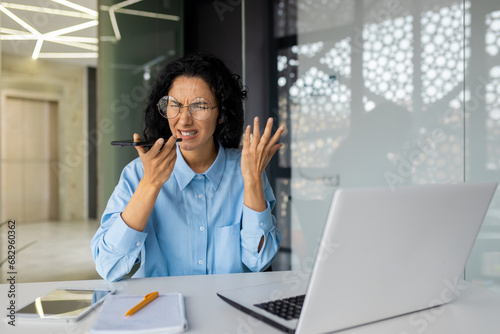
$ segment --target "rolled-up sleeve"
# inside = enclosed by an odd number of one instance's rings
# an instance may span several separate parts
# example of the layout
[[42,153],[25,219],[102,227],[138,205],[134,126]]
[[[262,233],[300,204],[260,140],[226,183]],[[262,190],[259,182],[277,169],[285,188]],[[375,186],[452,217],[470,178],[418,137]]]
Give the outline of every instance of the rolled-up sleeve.
[[[264,193],[266,200],[267,208],[262,212],[257,212],[245,206],[243,208],[243,213],[241,234],[242,260],[243,264],[251,271],[262,271],[269,267],[277,253],[281,243],[281,234],[276,227],[276,220],[271,212],[275,204],[275,198],[267,178],[264,173],[263,177],[264,185]],[[264,236],[264,243],[259,253],[258,249],[262,236]]]
[[121,179],[110,198],[101,220],[101,225],[94,236],[91,242],[91,248],[97,271],[102,278],[111,281],[117,281],[130,272],[133,266],[140,258],[140,253],[144,248],[144,243],[148,233],[137,231],[129,227],[122,219],[121,214],[133,194],[128,190],[129,186],[123,172]]

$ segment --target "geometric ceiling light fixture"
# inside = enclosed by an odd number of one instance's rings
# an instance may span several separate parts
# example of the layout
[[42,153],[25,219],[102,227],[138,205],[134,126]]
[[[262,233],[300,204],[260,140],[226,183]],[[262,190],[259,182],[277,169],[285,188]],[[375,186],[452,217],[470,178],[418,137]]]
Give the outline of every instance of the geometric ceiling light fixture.
[[[73,1],[63,0],[51,0],[53,5],[44,7],[26,4],[24,0],[11,0],[7,2],[0,2],[0,12],[8,17],[3,20],[0,29],[0,41],[17,41],[17,43],[2,46],[3,51],[26,55],[30,54],[33,59],[44,58],[66,58],[81,59],[98,57],[98,42],[97,33],[88,28],[95,28],[98,24],[98,11],[78,4]],[[117,41],[122,38],[116,17],[116,13],[163,20],[180,21],[180,17],[176,15],[171,15],[125,8],[143,0],[126,0],[111,6],[100,6],[101,11],[108,11],[113,30],[114,36],[100,36],[101,41]],[[40,22],[40,17],[44,17],[46,22]],[[78,36],[73,33],[83,31]],[[24,43],[31,40],[34,44]],[[95,5],[98,0],[93,0]],[[105,15],[100,19],[106,19]],[[21,45],[22,50],[18,51]]]
[[110,19],[116,40],[121,40],[121,36],[118,25],[116,20],[115,11],[127,6],[134,4],[143,0],[128,0],[108,7]]
[[[4,28],[0,28],[0,39],[3,40],[19,41],[36,40],[32,55],[32,59],[45,58],[97,58],[98,54],[97,38],[72,36],[63,36],[71,33],[97,26],[98,22],[98,12],[93,10],[66,0],[51,0],[74,10],[67,10],[42,7],[11,3],[0,3],[0,11],[6,15],[20,26],[25,29],[24,31],[15,29]],[[88,20],[79,24],[75,24],[54,30],[42,33],[17,15],[12,12],[11,9],[23,12],[33,12]],[[85,50],[85,52],[41,52],[44,42],[48,42],[65,45],[73,48]],[[94,52],[88,52],[89,50]]]
[[80,18],[93,19],[97,18],[97,12],[93,10],[87,9],[84,12],[64,10],[55,8],[43,7],[36,6],[12,3],[1,2],[2,7],[30,12],[46,13],[49,14]]
[[97,11],[92,10],[88,8],[71,2],[66,0],[52,0],[52,1],[76,10],[81,12],[86,13],[94,17],[95,18],[97,18],[98,14]]
[[117,41],[121,40],[121,35],[116,18],[115,13],[118,13],[131,15],[151,18],[158,19],[176,21],[180,21],[180,17],[176,15],[163,14],[130,9],[124,8],[136,3],[143,1],[141,0],[127,0],[110,6],[105,6],[103,5],[99,8],[103,11],[108,11],[110,19],[114,34],[114,36],[101,36],[101,40],[106,41]]
[[[95,51],[91,57],[97,58],[98,46],[85,43],[81,43],[77,42],[69,37],[69,40],[54,40],[53,38],[73,32],[82,30],[91,27],[95,26],[99,23],[96,19],[85,23],[80,24],[49,32],[43,35],[39,38],[37,42],[37,47],[39,43],[40,45],[39,49],[41,49],[41,45],[44,40],[59,43],[78,48],[86,49]],[[33,59],[42,58],[49,58],[54,55],[51,53],[41,53],[35,46],[35,50],[32,57]],[[78,53],[72,53],[71,56],[78,56]],[[38,54],[34,53],[38,50]],[[70,56],[67,53],[66,56]],[[85,54],[88,56],[88,53]]]

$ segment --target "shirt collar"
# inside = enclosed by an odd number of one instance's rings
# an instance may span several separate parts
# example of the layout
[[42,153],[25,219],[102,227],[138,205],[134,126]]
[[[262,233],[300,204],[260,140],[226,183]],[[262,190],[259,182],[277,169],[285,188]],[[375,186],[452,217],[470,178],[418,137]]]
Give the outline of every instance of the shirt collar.
[[[205,175],[211,184],[215,191],[217,190],[223,176],[226,164],[226,153],[224,148],[219,142],[219,147],[218,154],[215,161],[203,175]],[[177,157],[173,173],[177,181],[179,187],[181,191],[195,178],[197,174],[190,168],[184,159],[181,153],[178,144],[176,149],[177,153]]]

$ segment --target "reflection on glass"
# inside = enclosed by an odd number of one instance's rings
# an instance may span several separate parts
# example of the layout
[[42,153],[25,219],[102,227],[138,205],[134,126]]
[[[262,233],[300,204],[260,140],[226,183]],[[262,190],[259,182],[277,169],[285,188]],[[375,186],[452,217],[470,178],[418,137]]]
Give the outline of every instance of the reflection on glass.
[[82,316],[103,300],[103,298],[113,292],[109,290],[100,290],[62,289],[56,289],[46,295],[36,298],[34,302],[16,311],[23,317],[26,317],[34,319],[39,318],[66,319],[71,319],[75,320]]
[[319,62],[328,66],[333,72],[345,77],[350,77],[351,71],[351,38],[347,36],[347,38],[335,43],[333,47],[326,52],[322,58],[320,58]]
[[[422,86],[422,99],[425,104],[429,104],[440,100],[463,82],[464,78],[464,74],[467,70],[468,62],[464,62],[464,53],[466,58],[470,58],[470,49],[469,45],[470,31],[470,2],[465,2],[465,6],[461,3],[447,7],[443,7],[437,10],[426,11],[421,14],[421,38],[422,52],[421,56]],[[466,38],[464,39],[464,29]]]
[[485,38],[486,44],[486,52],[491,56],[497,56],[500,52],[500,11],[494,11],[486,16],[486,20],[487,30]]
[[[328,200],[336,186],[373,185],[397,186],[401,185],[477,181],[478,177],[498,179],[498,175],[488,174],[500,170],[500,16],[500,3],[451,0],[399,1],[395,10],[388,10],[391,0],[359,1],[339,0],[333,1],[279,0],[281,12],[294,14],[280,17],[282,26],[292,27],[290,20],[297,19],[297,44],[279,50],[277,61],[278,108],[281,120],[287,122],[290,132],[286,139],[291,150],[280,152],[280,166],[292,168],[290,188],[293,200],[286,204],[291,207],[292,257],[295,269],[310,256],[309,250],[321,231],[318,227],[325,218]],[[481,235],[468,267],[471,280],[500,283],[500,250],[490,242],[482,242]],[[489,228],[500,226],[500,214],[496,214],[500,199],[494,199],[482,232],[490,239]],[[477,58],[472,58],[471,44],[479,39],[484,38],[484,50],[474,50]],[[466,76],[480,82],[480,87],[472,86],[464,80]]]
[[290,205],[291,196],[290,198],[290,180],[285,178],[278,178],[275,189],[276,199],[276,208],[275,206],[276,213],[277,225],[282,235],[281,249],[291,249],[291,238],[290,233],[291,233],[289,224],[286,223],[290,221],[291,210]]
[[411,108],[412,104],[413,84],[413,77],[414,73],[413,66],[413,46],[414,42],[413,31],[413,16],[406,16],[378,23],[366,25],[363,30],[363,70],[364,82],[367,89],[374,94],[386,100]]
[[490,69],[489,74],[489,81],[486,87],[486,94],[485,98],[486,108],[488,115],[486,127],[490,135],[487,148],[488,158],[486,166],[486,169],[493,171],[498,171],[500,168],[500,66],[495,66]]
[[296,59],[297,55],[292,52],[290,47],[278,51],[277,63],[278,77],[278,108],[279,118],[286,126],[285,131],[281,137],[281,142],[286,143],[278,152],[279,156],[279,166],[282,168],[288,168],[291,166],[290,133],[290,128],[291,124],[289,115],[293,114],[290,112],[289,95],[289,89],[296,79],[297,64]]
[[297,13],[295,4],[296,0],[275,0],[274,3],[274,34],[277,38],[291,35],[295,35],[297,32],[296,28],[297,18]]

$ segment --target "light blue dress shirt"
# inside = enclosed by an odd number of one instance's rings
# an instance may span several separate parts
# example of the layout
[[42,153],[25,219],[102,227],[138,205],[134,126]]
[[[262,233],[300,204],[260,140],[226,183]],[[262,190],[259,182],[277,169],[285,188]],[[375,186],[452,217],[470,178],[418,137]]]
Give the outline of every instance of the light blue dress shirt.
[[[177,158],[173,172],[170,178],[162,187],[144,231],[140,232],[128,227],[121,217],[121,213],[128,203],[143,176],[143,166],[139,157],[126,166],[102,216],[101,225],[90,243],[97,271],[105,280],[116,281],[129,273],[136,262],[141,261],[140,266],[133,277],[144,277],[207,274],[234,273],[249,271],[262,271],[270,265],[280,246],[281,234],[276,228],[275,217],[270,213],[276,201],[265,173],[263,174],[264,192],[268,208],[262,212],[253,211],[243,204],[243,180],[241,172],[241,150],[229,149],[219,145],[218,156],[210,168],[203,174],[196,174],[186,163],[177,146]],[[264,235],[264,245],[258,253],[258,244]]]

